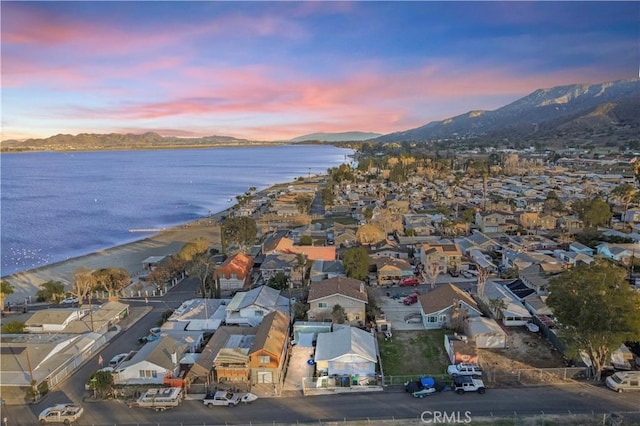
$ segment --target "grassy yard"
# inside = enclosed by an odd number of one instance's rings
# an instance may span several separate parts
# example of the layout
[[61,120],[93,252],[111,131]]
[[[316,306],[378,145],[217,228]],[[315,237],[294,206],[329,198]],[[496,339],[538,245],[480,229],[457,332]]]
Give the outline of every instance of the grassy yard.
[[445,374],[448,358],[444,348],[444,340],[445,330],[422,331],[394,331],[392,339],[385,341],[383,337],[378,339],[383,369],[385,376],[407,376],[422,375],[439,376]]
[[312,223],[314,223],[331,224],[335,222],[339,223],[343,225],[352,225],[357,224],[357,220],[351,217],[335,217],[337,218],[332,218],[316,219],[312,220]]

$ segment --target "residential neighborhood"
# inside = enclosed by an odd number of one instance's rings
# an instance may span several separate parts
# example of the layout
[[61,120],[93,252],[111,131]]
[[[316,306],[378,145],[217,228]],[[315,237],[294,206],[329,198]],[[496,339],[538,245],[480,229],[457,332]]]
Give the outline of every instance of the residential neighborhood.
[[[220,389],[243,393],[256,399],[301,395],[309,396],[347,392],[377,392],[426,376],[450,383],[450,365],[470,364],[483,371],[482,391],[507,385],[542,385],[597,378],[640,369],[639,337],[620,340],[605,360],[591,359],[585,350],[576,353],[554,308],[565,302],[554,299],[562,279],[593,267],[594,275],[613,267],[631,296],[640,294],[640,276],[635,271],[640,253],[640,216],[633,207],[638,201],[616,187],[637,195],[636,175],[616,174],[565,166],[511,153],[504,155],[527,166],[527,173],[506,175],[493,165],[491,174],[439,169],[434,161],[391,157],[375,166],[342,169],[351,177],[338,182],[332,172],[252,195],[230,209],[220,229],[231,223],[256,231],[246,235],[227,233],[227,241],[205,241],[190,262],[175,262],[181,254],[149,258],[141,265],[149,278],[134,280],[146,293],[126,287],[105,299],[99,287],[92,287],[89,299],[97,303],[57,306],[33,312],[24,322],[23,333],[4,334],[1,376],[3,394],[17,399],[35,398],[53,388],[121,332],[120,322],[129,316],[128,300],[147,300],[161,296],[187,279],[199,279],[198,290],[140,339],[139,347],[122,348],[123,356],[108,372],[108,385],[124,394],[154,387],[182,387],[186,399],[200,399]],[[314,200],[324,207],[311,212]],[[392,177],[402,168],[402,179]],[[97,389],[88,381],[89,393]],[[422,350],[412,351],[417,341]]]

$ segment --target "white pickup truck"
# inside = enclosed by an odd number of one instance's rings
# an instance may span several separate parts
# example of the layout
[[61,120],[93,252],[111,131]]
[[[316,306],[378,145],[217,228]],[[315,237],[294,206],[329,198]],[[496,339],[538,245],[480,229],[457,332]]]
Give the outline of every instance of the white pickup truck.
[[223,391],[219,391],[207,394],[203,400],[203,404],[209,407],[218,405],[223,406],[236,406],[240,402],[242,398],[242,394]]
[[83,408],[72,404],[59,404],[54,406],[47,408],[40,413],[38,417],[40,424],[59,423],[70,424],[76,422],[83,413]]
[[182,402],[183,398],[182,388],[178,387],[172,387],[168,388],[155,388],[149,389],[140,396],[137,400],[130,403],[128,407],[140,407],[151,408],[157,411],[163,411],[178,406]]

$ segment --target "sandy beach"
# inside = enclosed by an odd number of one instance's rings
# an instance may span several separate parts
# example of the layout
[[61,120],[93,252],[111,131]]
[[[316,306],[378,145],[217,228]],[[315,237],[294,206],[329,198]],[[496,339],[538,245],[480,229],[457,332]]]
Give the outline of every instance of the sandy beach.
[[41,284],[52,280],[64,283],[68,291],[71,285],[74,272],[79,268],[97,269],[111,267],[121,267],[126,269],[133,278],[142,271],[142,261],[151,256],[171,255],[178,252],[183,245],[199,237],[207,239],[213,247],[220,247],[220,226],[217,220],[225,213],[221,212],[210,218],[204,218],[182,225],[167,229],[156,235],[138,241],[96,252],[87,255],[48,265],[4,277],[14,288],[14,293],[6,297],[7,301],[21,303],[29,296],[34,297]]

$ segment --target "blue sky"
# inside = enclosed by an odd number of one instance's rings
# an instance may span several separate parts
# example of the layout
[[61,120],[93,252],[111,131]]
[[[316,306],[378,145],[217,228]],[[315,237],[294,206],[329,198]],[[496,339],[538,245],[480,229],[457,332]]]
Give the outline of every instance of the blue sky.
[[640,2],[55,2],[2,2],[2,139],[51,136],[60,133],[158,132],[163,135],[188,136],[225,135],[260,140],[287,139],[308,133],[321,132],[366,131],[384,133],[405,130],[472,110],[497,108],[539,88],[576,83],[595,83],[638,77],[640,62]]

